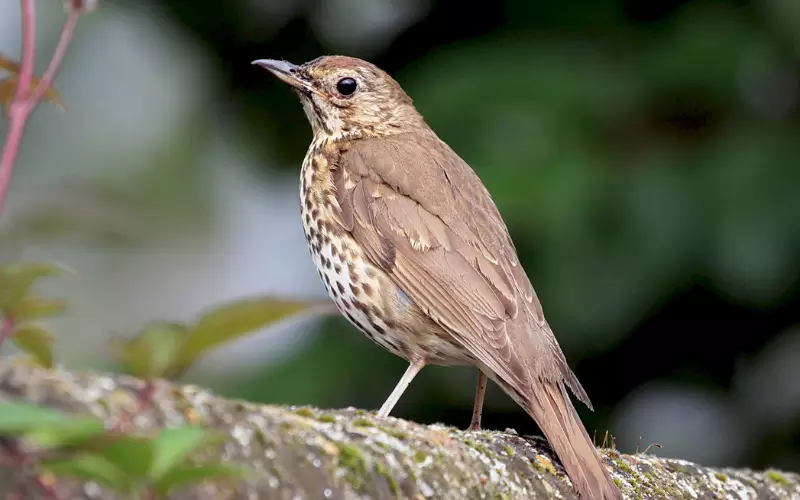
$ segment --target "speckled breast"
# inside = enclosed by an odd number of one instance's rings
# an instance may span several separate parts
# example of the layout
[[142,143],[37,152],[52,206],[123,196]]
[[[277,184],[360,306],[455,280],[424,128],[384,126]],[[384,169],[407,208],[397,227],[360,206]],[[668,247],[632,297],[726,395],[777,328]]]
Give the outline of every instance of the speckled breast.
[[312,144],[303,163],[300,188],[302,222],[312,259],[330,297],[344,316],[369,338],[392,353],[407,359],[424,358],[428,363],[447,365],[471,362],[472,358],[454,339],[420,309],[391,279],[383,270],[373,265],[365,256],[357,242],[339,223],[333,214],[334,192],[327,158],[336,155],[319,153],[336,146],[323,140]]
[[328,294],[342,314],[355,326],[371,339],[394,354],[406,357],[402,344],[393,334],[395,311],[391,310],[385,296],[386,288],[394,286],[382,271],[373,266],[363,258],[363,254],[354,239],[341,228],[332,214],[332,208],[327,199],[330,186],[329,176],[322,172],[326,166],[319,164],[325,160],[314,154],[317,149],[312,145],[303,163],[300,188],[301,210],[304,231],[312,259]]

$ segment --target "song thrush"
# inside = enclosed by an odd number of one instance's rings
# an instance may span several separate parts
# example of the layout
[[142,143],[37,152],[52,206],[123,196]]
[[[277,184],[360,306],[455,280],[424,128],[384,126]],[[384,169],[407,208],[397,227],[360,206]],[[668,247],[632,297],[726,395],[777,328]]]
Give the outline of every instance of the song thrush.
[[313,139],[301,168],[302,222],[311,254],[328,293],[343,315],[372,340],[411,364],[377,414],[386,417],[415,376],[427,364],[449,365],[471,364],[479,371],[471,428],[479,428],[487,377],[493,380],[536,421],[557,453],[581,497],[591,499],[622,499],[620,491],[611,480],[567,393],[567,387],[591,409],[588,396],[572,372],[542,312],[541,305],[521,264],[503,219],[484,185],[471,168],[431,130],[398,83],[383,71],[368,62],[344,56],[324,56],[299,66],[282,61],[265,59],[254,61],[296,90],[313,129]]

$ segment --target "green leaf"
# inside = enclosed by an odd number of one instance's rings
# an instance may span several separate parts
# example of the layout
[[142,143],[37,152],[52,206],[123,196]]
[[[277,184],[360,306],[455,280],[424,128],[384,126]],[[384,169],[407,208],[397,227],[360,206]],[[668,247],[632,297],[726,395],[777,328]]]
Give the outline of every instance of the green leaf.
[[86,481],[93,481],[111,489],[127,494],[133,490],[134,484],[130,477],[122,470],[104,457],[93,454],[85,454],[66,460],[52,461],[41,464],[41,469],[57,476],[73,478]]
[[111,339],[110,346],[113,354],[127,369],[133,375],[144,378],[160,377],[165,375],[173,364],[176,355],[186,336],[187,326],[174,323],[157,323],[147,327],[135,337],[126,341]]
[[152,465],[154,457],[154,445],[151,439],[143,437],[125,435],[118,437],[98,450],[97,454],[102,456],[106,460],[125,472],[128,477],[136,481],[143,481],[147,479],[148,473]]
[[247,471],[241,467],[229,464],[218,464],[214,465],[182,466],[175,466],[154,483],[157,492],[162,495],[167,495],[174,489],[179,488],[194,483],[198,483],[208,480],[233,479],[240,479],[246,477]]
[[33,296],[27,296],[17,300],[13,305],[9,305],[4,312],[16,321],[21,321],[53,316],[61,314],[65,312],[67,308],[66,301],[54,299],[49,299]]
[[0,308],[5,309],[14,305],[29,293],[30,288],[41,278],[61,275],[65,269],[55,264],[45,263],[21,263],[10,265],[0,268]]
[[157,481],[176,466],[181,465],[191,453],[201,447],[219,439],[218,435],[200,427],[184,426],[185,427],[167,428],[163,429],[153,441],[154,456],[149,473],[150,478]]
[[24,403],[0,402],[0,433],[13,434],[20,434],[40,428],[51,428],[63,423],[69,417],[63,413],[56,410]]
[[24,403],[1,402],[0,407],[0,433],[18,435],[22,435],[34,445],[41,448],[52,448],[78,444],[105,433],[103,422],[97,418],[86,416],[72,416],[59,411]]
[[106,431],[101,420],[90,417],[74,417],[66,419],[60,423],[49,426],[43,426],[25,433],[24,438],[37,448],[49,449],[80,446],[89,443],[94,438],[102,436]]
[[15,328],[12,332],[10,337],[14,344],[21,350],[29,354],[40,364],[45,367],[50,368],[53,366],[53,360],[52,349],[53,337],[44,327],[33,324],[24,324]]
[[183,367],[188,367],[210,350],[220,345],[301,312],[316,309],[320,311],[329,311],[329,301],[311,301],[283,300],[272,297],[260,297],[236,301],[210,311],[203,315],[191,330],[178,355],[178,362]]

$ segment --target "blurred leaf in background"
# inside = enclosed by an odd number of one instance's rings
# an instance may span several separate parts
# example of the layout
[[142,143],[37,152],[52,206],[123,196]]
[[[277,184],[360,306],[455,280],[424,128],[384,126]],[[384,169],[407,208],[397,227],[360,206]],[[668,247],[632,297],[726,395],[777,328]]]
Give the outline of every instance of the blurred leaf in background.
[[136,376],[146,378],[161,377],[171,379],[179,378],[209,352],[225,344],[301,313],[326,315],[335,312],[330,301],[304,300],[290,300],[273,297],[252,297],[221,305],[205,312],[192,324],[157,322],[150,324],[129,340],[111,339],[110,347],[112,354],[125,369]]

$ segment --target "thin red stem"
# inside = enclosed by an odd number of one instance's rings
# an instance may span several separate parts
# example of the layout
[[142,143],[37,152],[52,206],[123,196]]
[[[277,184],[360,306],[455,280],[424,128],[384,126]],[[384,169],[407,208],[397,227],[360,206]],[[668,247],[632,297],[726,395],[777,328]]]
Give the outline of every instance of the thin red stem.
[[15,102],[23,102],[28,95],[33,77],[35,64],[36,34],[36,21],[35,0],[21,0],[22,18],[23,25],[22,38],[22,57],[19,78],[19,82],[16,93]]
[[[23,450],[16,441],[11,440],[0,443],[0,452],[4,451],[5,453],[0,453],[0,458],[5,462],[7,459],[11,463],[3,463],[4,467],[22,468],[28,466],[30,461],[36,458],[35,455],[30,454]],[[46,497],[52,500],[58,500],[60,497],[55,488],[45,483],[40,476],[33,470],[33,481],[44,493]]]
[[76,9],[69,11],[57,45],[51,60],[48,66],[35,90],[31,99],[33,107],[37,105],[46,91],[50,88],[60,68],[72,38],[74,30],[80,16],[80,11]]
[[9,114],[10,122],[0,162],[0,213],[2,213],[5,197],[24,132],[25,126],[30,110],[27,99],[33,77],[35,62],[36,16],[34,0],[21,0],[23,30],[22,31],[22,57],[18,83],[14,99],[9,106]]
[[9,128],[0,160],[0,214],[2,213],[7,189],[10,182],[14,164],[18,153],[19,147],[24,131],[26,121],[22,115],[18,110],[20,106],[16,106],[12,103],[10,107],[10,119]]
[[46,91],[51,85],[62,63],[80,14],[80,9],[70,9],[53,56],[41,80],[33,91],[31,89],[35,64],[36,34],[36,17],[34,0],[21,0],[23,29],[22,58],[17,89],[13,100],[9,106],[9,127],[0,159],[0,215],[2,213],[8,188],[28,119]]

